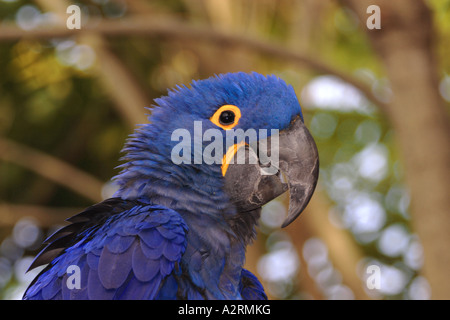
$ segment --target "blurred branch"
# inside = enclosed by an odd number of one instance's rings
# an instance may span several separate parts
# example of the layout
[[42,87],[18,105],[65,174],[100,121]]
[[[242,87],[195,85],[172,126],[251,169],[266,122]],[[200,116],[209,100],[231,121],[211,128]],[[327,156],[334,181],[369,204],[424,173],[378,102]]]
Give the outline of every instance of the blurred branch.
[[263,54],[304,67],[314,70],[320,73],[335,75],[358,89],[385,113],[386,104],[377,99],[370,87],[346,73],[331,66],[320,60],[285,47],[283,44],[247,35],[232,33],[222,30],[216,30],[208,26],[195,26],[183,21],[166,16],[162,19],[151,16],[136,16],[116,21],[103,20],[94,26],[87,25],[78,30],[70,30],[63,26],[57,26],[50,28],[25,31],[13,26],[4,25],[0,26],[0,41],[11,41],[23,38],[40,38],[38,39],[65,37],[87,34],[93,34],[107,36],[122,36],[126,35],[160,37],[196,41],[202,41],[219,46],[223,48],[237,46]]
[[93,201],[98,202],[102,200],[101,195],[101,190],[103,186],[102,182],[90,175],[54,157],[39,151],[4,138],[0,138],[0,160],[11,162],[31,170],[52,181],[64,186]]
[[[314,300],[326,300],[325,294],[313,277],[311,271],[310,262],[305,257],[303,253],[303,249],[306,242],[313,237],[317,237],[314,226],[311,226],[307,221],[303,221],[304,214],[315,214],[315,212],[308,213],[303,213],[300,219],[303,220],[291,225],[285,230],[290,236],[298,252],[298,256],[301,264],[298,275],[298,280],[300,285],[301,291],[306,292]],[[288,208],[288,201],[286,198],[286,208]]]
[[36,219],[41,227],[49,227],[53,225],[60,224],[67,218],[83,210],[80,208],[58,208],[42,206],[9,204],[0,204],[0,227],[12,227],[21,219],[25,217],[32,217]]
[[79,42],[89,45],[94,49],[97,57],[97,75],[101,83],[115,102],[115,105],[118,111],[124,118],[131,129],[135,128],[137,124],[141,124],[146,122],[145,107],[150,107],[151,103],[138,82],[123,63],[120,60],[108,47],[104,39],[95,35],[86,35],[79,38]]
[[[145,113],[145,107],[150,107],[150,101],[138,82],[120,60],[109,49],[106,43],[99,33],[89,33],[78,32],[71,34],[76,36],[79,43],[87,44],[94,49],[97,59],[96,69],[95,70],[101,83],[115,102],[115,106],[131,128],[134,129],[136,125],[145,122],[146,118]],[[50,11],[54,13],[64,22],[67,18],[66,9],[71,4],[67,1],[36,0],[36,3],[46,11]],[[71,31],[64,24],[51,29],[63,29]]]
[[[327,245],[329,254],[334,267],[341,273],[343,279],[343,283],[351,289],[358,300],[366,299],[370,299],[363,287],[363,282],[358,275],[357,270],[357,265],[365,256],[354,240],[352,236],[347,230],[339,229],[331,224],[328,215],[330,208],[329,202],[327,198],[321,190],[317,189],[308,206],[302,214],[298,223],[286,228],[286,230],[292,238],[294,242],[303,245],[306,236],[302,234],[305,226],[311,234],[321,239]],[[302,228],[301,232],[296,228]]]

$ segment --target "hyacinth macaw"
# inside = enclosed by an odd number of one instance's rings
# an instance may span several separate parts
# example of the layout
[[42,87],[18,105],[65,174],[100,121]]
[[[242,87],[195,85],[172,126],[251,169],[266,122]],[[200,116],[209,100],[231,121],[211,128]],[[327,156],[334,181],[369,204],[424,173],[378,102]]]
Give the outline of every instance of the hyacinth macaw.
[[[46,264],[25,292],[23,299],[267,299],[260,281],[244,267],[246,246],[253,240],[262,205],[289,190],[290,202],[287,216],[283,227],[291,223],[304,209],[313,193],[318,177],[318,153],[313,139],[304,125],[301,109],[293,88],[275,76],[264,76],[257,73],[230,73],[192,82],[190,86],[179,86],[163,97],[157,99],[148,123],[139,127],[125,144],[122,171],[114,178],[119,187],[112,197],[90,207],[67,220],[71,223],[53,234],[44,242],[47,246],[38,254],[29,269]],[[185,128],[195,139],[193,122],[202,124],[202,132],[215,127],[224,137],[230,129],[279,129],[278,144],[279,160],[276,174],[262,174],[262,163],[232,163],[224,157],[222,163],[187,161],[175,164],[172,157],[174,148],[179,142],[171,136],[176,129]],[[231,149],[224,144],[224,154],[233,157],[240,147],[249,148],[247,141],[236,142]],[[185,160],[193,159],[198,149],[190,148],[191,155],[182,154]],[[207,144],[204,140],[200,148],[206,148]],[[272,130],[265,139],[270,140]]]

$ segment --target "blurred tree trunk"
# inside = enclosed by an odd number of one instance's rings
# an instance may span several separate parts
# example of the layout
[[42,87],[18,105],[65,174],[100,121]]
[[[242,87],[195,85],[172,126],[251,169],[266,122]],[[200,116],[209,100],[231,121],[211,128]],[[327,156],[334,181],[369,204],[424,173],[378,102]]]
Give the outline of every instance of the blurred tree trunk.
[[[387,116],[393,127],[405,169],[405,178],[410,190],[412,223],[414,229],[420,237],[424,249],[425,259],[423,274],[430,282],[433,299],[450,299],[450,277],[448,273],[450,264],[450,251],[448,247],[450,243],[450,199],[449,195],[450,185],[450,120],[446,106],[438,91],[439,86],[436,61],[433,51],[433,25],[431,13],[423,1],[393,0],[341,0],[356,12],[374,48],[385,67],[394,94],[387,108]],[[381,29],[369,30],[366,26],[366,21],[370,14],[366,13],[367,6],[377,4],[381,10]]]

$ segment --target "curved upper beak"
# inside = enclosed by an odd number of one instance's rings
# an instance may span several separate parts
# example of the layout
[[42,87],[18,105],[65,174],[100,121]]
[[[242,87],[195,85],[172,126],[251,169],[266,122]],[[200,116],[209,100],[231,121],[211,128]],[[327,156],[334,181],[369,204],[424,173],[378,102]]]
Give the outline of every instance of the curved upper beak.
[[[285,227],[297,218],[307,205],[316,187],[319,171],[319,160],[317,147],[311,135],[298,115],[291,123],[289,127],[279,132],[278,136],[270,135],[264,143],[268,146],[267,157],[261,157],[262,154],[258,154],[258,163],[250,164],[251,152],[245,152],[245,163],[229,164],[225,174],[225,190],[229,195],[231,200],[235,205],[238,211],[242,213],[257,209],[283,193],[289,190],[290,198],[288,214],[281,227]],[[263,158],[271,160],[265,165],[260,164]],[[246,144],[246,150],[251,149]]]

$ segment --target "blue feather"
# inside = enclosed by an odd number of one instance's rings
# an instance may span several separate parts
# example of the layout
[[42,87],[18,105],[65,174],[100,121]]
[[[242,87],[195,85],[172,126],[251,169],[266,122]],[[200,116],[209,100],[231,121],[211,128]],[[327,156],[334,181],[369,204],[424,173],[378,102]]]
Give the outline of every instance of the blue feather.
[[157,300],[173,300],[177,299],[178,288],[179,289],[177,281],[174,275],[170,275],[164,280],[164,284],[161,287],[159,291],[157,296],[154,298]]
[[93,270],[98,270],[98,267],[100,256],[93,253],[94,252],[88,252],[87,255],[86,260],[87,258],[88,267]]
[[127,250],[128,250],[135,240],[135,236],[120,236],[119,234],[112,236],[106,240],[106,247],[108,251],[114,254],[118,254],[123,253]]
[[86,287],[89,299],[92,300],[112,300],[116,292],[116,289],[106,289],[100,281],[98,272],[95,270],[90,270],[88,276],[88,281],[89,285]]
[[54,298],[57,293],[61,290],[62,285],[61,284],[61,279],[57,279],[59,280],[51,282],[49,284],[42,288],[41,295],[42,293],[42,298],[45,300],[50,300]]
[[151,248],[158,248],[162,246],[165,240],[158,230],[154,229],[147,228],[147,229],[140,231],[139,234],[140,239],[143,240],[146,245]]
[[[94,299],[114,299],[118,298],[143,299],[153,299],[161,283],[166,276],[172,273],[176,261],[180,260],[186,244],[184,233],[188,228],[176,212],[158,206],[154,207],[133,202],[133,206],[122,212],[117,212],[112,216],[107,217],[104,224],[100,226],[93,225],[95,230],[88,228],[90,236],[88,241],[84,247],[82,241],[87,241],[84,237],[76,242],[75,246],[69,248],[53,261],[34,284],[30,286],[25,295],[26,299],[81,299],[85,298]],[[77,265],[81,270],[81,289],[71,289],[66,284],[68,277],[66,270],[69,265]],[[123,230],[131,230],[133,226],[142,228],[130,235]],[[92,209],[94,216],[98,214],[97,210]],[[127,292],[128,288],[134,288],[132,292]],[[165,238],[161,233],[172,238]],[[148,221],[142,225],[143,220]],[[90,220],[86,220],[88,226]]]
[[135,246],[132,259],[132,266],[134,274],[139,281],[145,282],[149,281],[155,277],[160,271],[159,265],[159,261],[155,259],[149,259],[143,252],[139,244]]
[[159,247],[153,248],[149,247],[145,242],[141,241],[141,249],[143,253],[146,257],[147,259],[151,259],[154,260],[159,259],[162,255],[163,254],[162,250],[159,249]]
[[123,254],[117,254],[111,253],[106,246],[103,250],[99,260],[98,271],[99,278],[103,286],[107,289],[116,289],[123,285],[129,274],[131,270],[131,259],[134,247],[129,248]]
[[127,283],[126,287],[124,288],[122,293],[118,296],[116,298],[124,300],[134,300],[139,298],[142,299],[149,299],[159,284],[159,281],[150,282],[145,282],[141,281],[135,277],[132,277]]

